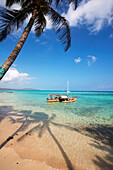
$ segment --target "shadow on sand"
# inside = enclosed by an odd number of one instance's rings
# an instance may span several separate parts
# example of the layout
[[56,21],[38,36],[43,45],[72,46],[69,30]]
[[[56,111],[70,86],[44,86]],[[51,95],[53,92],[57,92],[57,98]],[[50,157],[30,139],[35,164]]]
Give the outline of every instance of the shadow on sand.
[[[17,114],[18,111],[13,112],[13,113],[9,110],[4,116],[2,115],[0,119],[0,123],[4,118],[4,117],[8,117],[10,119],[11,123],[21,123],[21,126],[10,136],[0,145],[0,149],[2,149],[10,140],[14,138],[15,135],[21,131],[23,131],[27,130],[30,124],[35,124],[35,126],[28,131],[20,137],[19,137],[17,141],[19,142],[25,138],[33,132],[39,133],[38,134],[38,136],[41,137],[45,132],[45,130],[47,130],[62,154],[63,157],[66,163],[68,170],[74,170],[73,166],[69,158],[61,145],[56,137],[53,133],[50,128],[50,124],[55,125],[53,126],[63,127],[69,129],[73,131],[76,131],[83,134],[84,128],[83,131],[77,127],[76,126],[74,127],[67,125],[65,125],[54,122],[56,115],[52,113],[50,118],[46,113],[42,112],[36,112],[32,114],[32,110],[22,110]],[[113,136],[112,136],[110,131],[110,134],[107,136],[108,133],[106,133],[106,142],[103,143],[108,144],[106,145],[100,145],[100,142],[98,142],[98,139],[102,141],[103,142],[102,138],[102,134],[103,134],[103,138],[105,135],[103,132],[101,135],[97,126],[97,130],[92,129],[95,127],[87,127],[85,130],[86,131],[91,135],[88,136],[93,137],[93,143],[89,144],[92,145],[92,146],[103,151],[107,151],[107,155],[105,155],[105,159],[102,158],[97,155],[95,155],[95,160],[92,160],[96,166],[97,166],[101,169],[109,169],[107,170],[113,169],[113,161],[112,163],[113,157],[113,148],[111,145],[110,147],[110,142],[108,142]],[[11,109],[13,107],[9,106],[8,105],[8,110],[9,108]],[[111,138],[107,137],[110,136],[111,136]],[[96,140],[94,140],[95,137]]]
[[83,129],[86,133],[87,131],[87,135],[89,135],[89,136],[94,138],[95,139],[100,141],[108,145],[111,145],[113,148],[113,126],[107,125],[98,125],[98,124],[94,126],[89,126]]
[[[49,119],[49,117],[46,113],[42,112],[36,112],[32,114],[31,115],[32,111],[30,110],[23,110],[19,112],[21,113],[20,114],[14,113],[7,113],[8,118],[10,119],[11,123],[21,123],[21,126],[10,136],[0,145],[0,149],[2,149],[10,140],[14,138],[15,135],[21,131],[23,131],[27,130],[29,125],[34,123],[37,124],[36,126],[32,128],[20,137],[17,141],[19,142],[29,135],[33,132],[38,132],[38,136],[40,137],[44,134],[45,130],[48,130],[49,133],[52,138],[58,147],[66,163],[68,169],[70,170],[74,170],[73,166],[71,162],[63,148],[53,133],[50,128],[50,123],[51,123],[57,126],[57,125],[60,126],[68,128],[70,128],[70,127],[63,125],[65,126],[52,122],[56,116],[57,115],[53,114],[52,115]],[[18,117],[14,119],[13,117]]]
[[[95,155],[95,160],[92,161],[101,169],[104,170],[104,169],[107,170],[112,170],[113,168],[113,126],[107,125],[98,125],[98,124],[94,126],[88,126],[84,128],[83,127],[80,131],[81,133],[86,135],[92,138],[93,138],[93,144],[91,143],[90,145],[94,147],[103,151],[105,151],[108,153],[105,155],[105,159],[104,159],[97,155]],[[101,145],[99,141],[100,141],[106,145]]]
[[91,144],[92,146],[99,149],[103,151],[106,151],[107,153],[104,159],[97,155],[95,155],[95,159],[93,161],[100,169],[105,170],[112,170],[113,168],[113,148],[109,147],[109,145],[107,145],[101,146],[99,142],[95,142],[95,144]]

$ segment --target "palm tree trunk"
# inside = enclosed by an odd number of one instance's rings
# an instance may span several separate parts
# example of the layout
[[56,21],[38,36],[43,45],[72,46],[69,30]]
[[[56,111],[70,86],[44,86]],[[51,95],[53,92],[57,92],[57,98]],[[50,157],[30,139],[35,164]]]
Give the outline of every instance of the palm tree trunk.
[[33,11],[32,16],[33,17],[31,17],[29,22],[24,30],[24,31],[20,39],[14,49],[10,55],[0,68],[0,81],[13,63],[21,50],[26,40],[33,25],[34,21],[36,17],[36,14],[38,10],[37,6],[36,6]]

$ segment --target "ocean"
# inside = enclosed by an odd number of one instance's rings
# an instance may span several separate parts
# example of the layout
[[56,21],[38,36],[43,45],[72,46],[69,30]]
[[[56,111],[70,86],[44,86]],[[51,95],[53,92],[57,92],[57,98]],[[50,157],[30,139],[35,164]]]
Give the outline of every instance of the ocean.
[[82,91],[84,92],[77,91],[73,91],[69,93],[69,96],[77,96],[77,98],[76,102],[70,103],[63,103],[59,102],[53,103],[48,103],[47,100],[48,96],[49,98],[49,94],[66,94],[66,92],[54,91],[48,91],[28,90],[4,90],[6,91],[1,90],[0,93],[0,105],[2,106],[6,106],[26,116],[28,116],[36,120],[38,120],[39,115],[41,116],[41,120],[43,119],[47,119],[52,120],[52,122],[59,124],[72,125],[70,126],[80,125],[84,126],[91,125],[113,125],[113,92],[92,92]]

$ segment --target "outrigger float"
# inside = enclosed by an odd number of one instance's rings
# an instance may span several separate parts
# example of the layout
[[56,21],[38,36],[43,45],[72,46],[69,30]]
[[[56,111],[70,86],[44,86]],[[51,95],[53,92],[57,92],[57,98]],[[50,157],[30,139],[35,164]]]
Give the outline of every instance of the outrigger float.
[[68,97],[68,95],[60,95],[53,94],[49,95],[51,97],[46,99],[48,100],[46,101],[51,102],[56,102],[69,103],[73,102],[77,100],[77,99],[76,95],[75,97]]

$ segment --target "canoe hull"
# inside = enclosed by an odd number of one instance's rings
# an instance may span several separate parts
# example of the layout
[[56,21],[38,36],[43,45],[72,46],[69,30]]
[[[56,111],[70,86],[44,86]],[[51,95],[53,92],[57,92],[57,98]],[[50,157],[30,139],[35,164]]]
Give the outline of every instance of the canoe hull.
[[51,99],[47,98],[47,101],[50,102],[56,102],[69,103],[73,102],[77,100],[77,97],[73,97],[71,98],[67,98],[66,100],[64,99],[65,100],[60,100],[60,98],[55,99]]
[[51,99],[47,98],[47,101],[50,102],[59,102],[59,99]]
[[65,100],[61,102],[63,103],[68,103],[75,102],[77,99],[77,97],[71,97],[73,98],[68,98],[68,100]]

